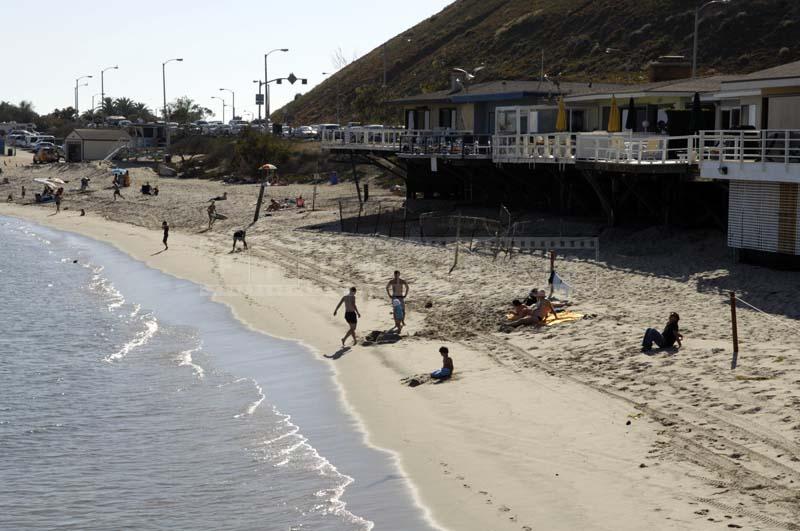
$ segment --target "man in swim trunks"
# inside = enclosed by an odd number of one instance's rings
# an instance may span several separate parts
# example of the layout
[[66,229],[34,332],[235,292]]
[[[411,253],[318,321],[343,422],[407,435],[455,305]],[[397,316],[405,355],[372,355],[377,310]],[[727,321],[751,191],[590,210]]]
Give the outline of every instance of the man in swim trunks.
[[349,292],[350,293],[342,297],[333,313],[334,317],[343,303],[345,306],[345,319],[349,326],[349,330],[341,340],[343,346],[345,345],[346,339],[351,335],[353,340],[353,345],[357,344],[356,329],[358,320],[361,316],[356,304],[355,296],[357,291],[355,287],[351,287]]
[[163,237],[162,241],[165,247],[165,250],[169,249],[168,248],[169,226],[167,222],[163,221],[162,223]]
[[215,202],[212,200],[211,204],[209,205],[207,209],[209,221],[208,226],[208,230],[211,230],[215,221],[216,221],[216,209]]
[[405,326],[404,318],[406,313],[406,309],[405,300],[409,292],[410,288],[407,282],[400,277],[400,271],[394,271],[394,277],[386,284],[386,291],[391,301],[397,299],[402,303],[403,318],[402,325]]

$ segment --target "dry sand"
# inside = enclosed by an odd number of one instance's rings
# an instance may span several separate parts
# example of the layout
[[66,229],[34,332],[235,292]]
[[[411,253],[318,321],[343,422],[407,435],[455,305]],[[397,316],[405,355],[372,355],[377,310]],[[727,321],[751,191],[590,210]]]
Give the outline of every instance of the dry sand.
[[[159,180],[148,169],[133,169],[134,187],[124,190],[126,201],[111,202],[109,171],[101,165],[63,165],[44,168],[5,168],[11,184],[0,187],[2,198],[25,182],[31,198],[34,176],[59,176],[69,182],[63,212],[55,216],[53,206],[1,205],[0,214],[15,215],[106,241],[156,268],[208,286],[247,325],[274,335],[300,339],[334,367],[345,405],[361,420],[368,442],[393,452],[431,518],[444,528],[457,530],[584,529],[800,529],[800,312],[800,275],[734,264],[720,233],[667,233],[657,230],[607,233],[602,240],[600,264],[580,253],[559,260],[558,270],[574,284],[573,308],[589,318],[542,329],[499,332],[499,324],[510,300],[546,283],[547,260],[540,256],[499,257],[462,253],[459,267],[449,275],[454,251],[384,238],[352,236],[306,230],[301,227],[336,219],[335,197],[352,193],[352,185],[319,187],[320,212],[282,211],[248,229],[249,252],[229,254],[232,230],[250,223],[257,188],[202,181]],[[389,306],[383,288],[396,267],[412,285],[407,328],[397,344],[338,349],[345,323],[331,311],[347,286],[360,287],[361,332],[390,328]],[[670,311],[680,311],[685,342],[681,350],[642,355],[638,349],[645,327],[661,327]],[[405,386],[400,380],[436,369],[440,344],[451,346],[457,377],[441,385]],[[728,288],[770,314],[739,309],[740,367],[732,372]],[[225,191],[230,199],[217,205],[229,218],[206,233],[206,200]],[[161,219],[173,225],[169,251],[159,255]],[[310,196],[310,186],[270,189],[279,197]],[[80,195],[70,191],[82,175],[91,175],[94,193]],[[137,188],[146,179],[162,189],[159,198],[141,198]],[[78,217],[78,208],[87,208],[88,217]]]

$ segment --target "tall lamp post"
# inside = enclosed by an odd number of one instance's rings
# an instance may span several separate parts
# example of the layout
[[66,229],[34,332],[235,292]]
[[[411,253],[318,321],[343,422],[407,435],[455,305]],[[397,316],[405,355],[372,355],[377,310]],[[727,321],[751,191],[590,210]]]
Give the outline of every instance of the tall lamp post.
[[233,112],[232,120],[235,120],[236,118],[235,96],[235,91],[231,89],[223,88],[218,89],[221,91],[227,91],[231,93],[232,97],[232,114]]
[[162,63],[162,76],[163,98],[163,104],[164,108],[163,110],[165,129],[165,135],[166,143],[165,150],[167,154],[169,154],[170,144],[170,131],[168,110],[166,96],[165,68],[168,63],[173,62],[182,62],[184,58],[173,58]]
[[696,78],[697,68],[698,38],[701,11],[707,7],[714,4],[727,4],[731,2],[731,0],[710,0],[695,9],[694,33],[693,42],[692,69],[692,78]]
[[213,96],[210,98],[215,99],[219,99],[222,103],[222,119],[224,125],[225,119],[225,109],[227,105],[224,99],[224,98],[217,96]]
[[79,109],[79,88],[82,86],[88,86],[88,82],[83,84],[79,84],[81,80],[86,79],[90,79],[94,76],[90,75],[87,75],[76,78],[75,83],[74,95],[75,101],[75,118],[77,122],[80,118]]
[[287,48],[281,48],[277,49],[274,49],[268,52],[264,56],[264,81],[266,86],[265,89],[265,119],[269,120],[270,112],[270,88],[267,80],[269,80],[268,71],[268,59],[269,55],[275,52],[287,52],[290,50]]
[[101,109],[104,104],[105,97],[104,88],[104,73],[109,70],[116,70],[119,68],[118,65],[114,65],[116,66],[109,67],[102,70],[101,71]]

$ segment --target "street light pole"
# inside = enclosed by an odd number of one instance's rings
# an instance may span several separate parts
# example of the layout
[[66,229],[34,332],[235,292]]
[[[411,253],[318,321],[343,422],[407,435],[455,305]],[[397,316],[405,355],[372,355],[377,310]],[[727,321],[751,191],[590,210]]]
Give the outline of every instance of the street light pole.
[[695,79],[697,72],[698,39],[700,19],[700,14],[703,9],[713,4],[728,4],[732,0],[711,0],[701,5],[695,9],[694,31],[693,42],[692,69],[691,77]]
[[236,116],[235,97],[235,92],[231,89],[223,88],[218,89],[221,91],[227,91],[231,93],[232,95],[232,111],[233,113],[232,120],[236,120]]
[[268,56],[273,53],[278,51],[283,52],[287,52],[290,50],[287,48],[281,48],[277,49],[273,49],[264,55],[264,71],[265,93],[265,119],[269,120],[270,114],[270,88],[268,84],[269,77],[268,74]]
[[219,99],[222,103],[222,119],[223,125],[225,122],[225,111],[226,103],[224,99],[224,98],[217,96],[213,96],[210,98],[215,99]]
[[105,97],[104,88],[104,74],[106,71],[114,69],[114,70],[118,69],[118,65],[115,66],[106,68],[106,69],[101,70],[101,104],[105,105],[104,104]]
[[79,82],[83,79],[89,79],[93,77],[92,75],[86,75],[88,76],[83,76],[76,78],[75,83],[75,95],[74,93],[75,101],[75,118],[77,122],[80,118],[79,109],[79,87],[88,85],[88,83],[83,85],[79,85]]
[[175,61],[182,62],[184,58],[173,58],[162,63],[162,77],[163,99],[163,105],[164,107],[163,112],[165,128],[165,141],[166,139],[165,153],[169,155],[170,143],[170,133],[168,109],[167,105],[166,94],[165,68],[168,63]]

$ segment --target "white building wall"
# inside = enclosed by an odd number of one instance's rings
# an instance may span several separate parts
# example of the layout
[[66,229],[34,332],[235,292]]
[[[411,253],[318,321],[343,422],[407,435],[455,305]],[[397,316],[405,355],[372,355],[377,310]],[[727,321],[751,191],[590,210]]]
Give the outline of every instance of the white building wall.
[[796,193],[799,185],[770,182],[734,181],[730,182],[729,197],[728,246],[735,248],[796,255],[800,256],[800,224],[798,224],[798,212],[800,212],[800,194]]

